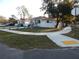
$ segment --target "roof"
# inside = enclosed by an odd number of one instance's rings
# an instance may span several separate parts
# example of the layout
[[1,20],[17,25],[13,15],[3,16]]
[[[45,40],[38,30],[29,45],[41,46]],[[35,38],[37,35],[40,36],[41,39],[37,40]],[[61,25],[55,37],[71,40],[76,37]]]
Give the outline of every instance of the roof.
[[37,17],[31,18],[34,20],[53,20],[55,18],[48,18],[44,16],[39,16],[41,17]]

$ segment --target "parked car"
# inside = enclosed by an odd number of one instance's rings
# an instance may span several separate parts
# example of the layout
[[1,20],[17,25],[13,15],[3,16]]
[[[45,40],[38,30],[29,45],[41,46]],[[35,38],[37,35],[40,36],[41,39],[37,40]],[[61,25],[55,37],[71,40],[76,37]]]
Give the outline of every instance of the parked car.
[[15,23],[7,23],[6,26],[15,26]]

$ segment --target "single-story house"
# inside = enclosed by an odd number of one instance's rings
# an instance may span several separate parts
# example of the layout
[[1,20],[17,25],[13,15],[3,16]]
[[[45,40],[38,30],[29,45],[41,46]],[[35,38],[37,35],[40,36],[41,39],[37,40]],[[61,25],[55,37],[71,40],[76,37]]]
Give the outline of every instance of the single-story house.
[[24,25],[22,26],[27,26],[31,25],[35,27],[35,26],[40,27],[55,27],[56,23],[57,22],[53,19],[48,18],[40,16],[41,17],[35,17],[31,19],[31,21],[27,19],[25,20],[20,20],[20,22],[19,23]]
[[48,18],[44,17],[36,17],[32,19],[34,24],[34,26],[43,27],[55,27],[56,23],[57,22],[53,19]]

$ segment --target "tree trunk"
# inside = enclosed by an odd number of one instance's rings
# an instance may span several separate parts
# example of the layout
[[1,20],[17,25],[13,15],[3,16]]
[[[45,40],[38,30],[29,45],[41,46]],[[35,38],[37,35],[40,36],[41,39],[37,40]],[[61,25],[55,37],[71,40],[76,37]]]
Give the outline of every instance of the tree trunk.
[[62,19],[62,27],[66,26],[64,25],[64,21]]
[[57,28],[60,21],[58,20],[57,20],[55,28]]

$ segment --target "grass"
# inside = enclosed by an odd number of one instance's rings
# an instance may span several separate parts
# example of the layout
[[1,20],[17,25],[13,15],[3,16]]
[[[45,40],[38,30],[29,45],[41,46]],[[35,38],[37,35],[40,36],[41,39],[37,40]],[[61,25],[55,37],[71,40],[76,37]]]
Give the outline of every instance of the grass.
[[23,29],[25,28],[21,29],[15,29],[19,31],[30,32],[54,32],[60,30],[56,28],[44,28],[40,27],[36,27],[34,28],[27,28]]
[[79,28],[74,28],[74,30],[69,33],[65,34],[64,35],[74,38],[79,39]]
[[13,28],[17,28],[14,26],[0,26],[0,29],[4,29],[9,28],[7,29]]
[[49,38],[45,36],[41,36],[27,35],[20,35],[11,33],[5,32],[0,31],[0,42],[6,44],[10,47],[22,49],[26,50],[29,49],[37,48],[46,49],[54,48],[58,48],[58,46],[49,39]]

